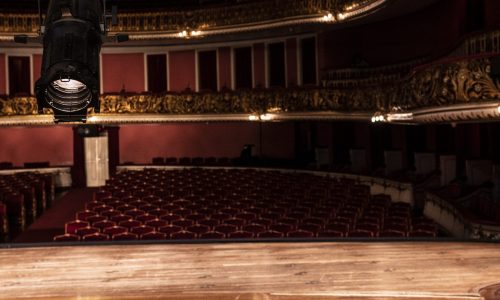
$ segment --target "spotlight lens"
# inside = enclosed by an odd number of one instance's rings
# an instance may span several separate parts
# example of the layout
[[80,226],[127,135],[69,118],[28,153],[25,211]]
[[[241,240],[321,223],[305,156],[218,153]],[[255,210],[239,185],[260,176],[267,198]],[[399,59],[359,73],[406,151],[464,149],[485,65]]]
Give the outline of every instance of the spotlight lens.
[[60,79],[52,82],[52,86],[59,91],[67,93],[76,93],[80,92],[85,89],[86,89],[86,85],[83,83],[77,80],[72,79],[62,80]]
[[46,101],[55,109],[65,112],[72,112],[81,110],[87,107],[91,103],[92,97],[90,89],[83,82],[73,79],[60,79],[52,82],[47,88],[45,94]]

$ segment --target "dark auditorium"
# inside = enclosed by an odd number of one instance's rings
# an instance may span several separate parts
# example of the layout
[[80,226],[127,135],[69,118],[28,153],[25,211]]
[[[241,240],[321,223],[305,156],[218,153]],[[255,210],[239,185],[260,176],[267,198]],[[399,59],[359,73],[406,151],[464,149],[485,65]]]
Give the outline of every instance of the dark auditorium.
[[0,299],[61,300],[161,300],[500,300],[500,0],[0,0]]

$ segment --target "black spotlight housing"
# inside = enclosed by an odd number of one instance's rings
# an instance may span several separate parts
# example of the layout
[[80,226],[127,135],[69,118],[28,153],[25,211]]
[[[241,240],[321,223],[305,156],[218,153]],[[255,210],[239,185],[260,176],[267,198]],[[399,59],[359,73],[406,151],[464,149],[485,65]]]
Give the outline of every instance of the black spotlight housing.
[[85,122],[87,118],[87,112],[89,108],[93,108],[95,112],[99,112],[99,94],[100,90],[99,69],[100,52],[104,34],[101,27],[103,15],[102,0],[50,0],[45,25],[43,40],[43,55],[41,77],[36,83],[35,88],[39,113],[45,108],[51,108],[54,112],[55,122]]

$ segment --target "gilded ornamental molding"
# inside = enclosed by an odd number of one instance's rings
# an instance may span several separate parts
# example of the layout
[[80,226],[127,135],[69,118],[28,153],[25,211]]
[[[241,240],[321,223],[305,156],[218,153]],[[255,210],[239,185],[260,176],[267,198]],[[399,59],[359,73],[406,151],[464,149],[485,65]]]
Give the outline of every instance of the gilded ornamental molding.
[[[157,122],[196,120],[271,120],[324,119],[346,119],[369,120],[375,113],[383,121],[414,123],[467,121],[482,119],[497,119],[500,115],[500,82],[491,78],[489,58],[472,60],[462,60],[446,64],[429,66],[419,70],[405,80],[389,84],[346,89],[322,87],[306,88],[260,89],[198,93],[187,91],[182,93],[150,94],[134,94],[120,93],[101,96],[101,112],[90,114],[94,121],[105,122],[127,122],[127,118],[140,115],[135,122],[148,122],[148,117]],[[8,117],[37,115],[37,106],[35,97],[22,97],[8,98],[0,96],[0,116]]]
[[[257,1],[214,7],[207,6],[202,8],[186,10],[168,10],[118,13],[116,25],[111,25],[109,29],[111,33],[128,33],[131,40],[136,40],[166,38],[186,38],[203,35],[231,33],[242,31],[267,29],[272,27],[306,23],[325,22],[340,22],[356,16],[368,13],[383,5],[387,0],[276,0],[272,1]],[[0,13],[0,34],[4,34],[3,39],[12,34],[37,34],[39,29],[39,16],[34,13]]]

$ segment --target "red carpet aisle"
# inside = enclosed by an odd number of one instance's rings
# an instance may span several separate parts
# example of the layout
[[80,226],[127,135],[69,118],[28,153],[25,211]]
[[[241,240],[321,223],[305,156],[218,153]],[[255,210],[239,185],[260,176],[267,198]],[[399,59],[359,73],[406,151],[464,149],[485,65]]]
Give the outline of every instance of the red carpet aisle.
[[82,188],[80,189],[72,189],[60,199],[56,201],[54,206],[47,211],[39,218],[25,231],[18,236],[14,241],[14,243],[28,243],[51,242],[54,236],[60,234],[64,234],[64,223],[75,218],[75,213],[84,208],[86,202],[91,201],[93,193],[96,189]]

